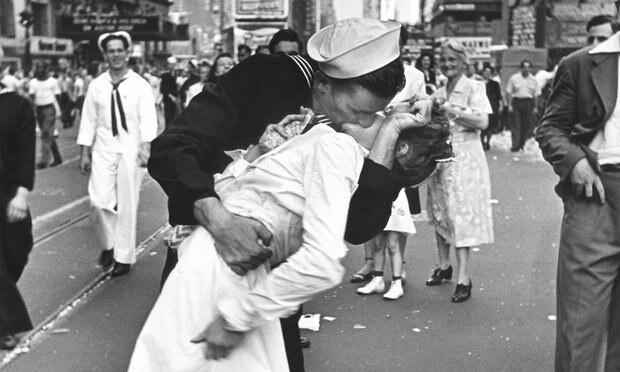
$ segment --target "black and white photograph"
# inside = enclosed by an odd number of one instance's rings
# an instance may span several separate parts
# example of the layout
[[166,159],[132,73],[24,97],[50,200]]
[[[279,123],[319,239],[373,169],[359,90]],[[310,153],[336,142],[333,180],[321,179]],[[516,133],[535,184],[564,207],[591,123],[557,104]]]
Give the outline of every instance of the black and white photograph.
[[360,372],[620,372],[620,0],[0,0],[0,370],[10,372]]

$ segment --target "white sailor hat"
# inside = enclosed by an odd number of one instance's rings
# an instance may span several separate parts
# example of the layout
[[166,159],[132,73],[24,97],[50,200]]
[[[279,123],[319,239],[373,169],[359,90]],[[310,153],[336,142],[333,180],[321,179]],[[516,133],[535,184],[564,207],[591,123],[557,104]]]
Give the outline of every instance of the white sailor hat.
[[388,64],[400,56],[400,48],[399,44],[401,24],[396,22],[385,21],[369,18],[350,18],[336,23],[320,30],[309,39],[307,49],[309,56],[318,62],[320,69],[327,75],[334,78],[343,79],[358,77],[376,70]]
[[177,58],[173,56],[171,56],[166,59],[167,63],[172,64],[177,64],[178,62]]
[[99,48],[103,53],[105,50],[103,43],[106,42],[107,44],[107,39],[110,37],[121,38],[125,40],[128,46],[127,49],[130,49],[132,46],[132,40],[130,36],[127,32],[123,31],[116,31],[118,32],[105,33],[99,36],[97,44]]

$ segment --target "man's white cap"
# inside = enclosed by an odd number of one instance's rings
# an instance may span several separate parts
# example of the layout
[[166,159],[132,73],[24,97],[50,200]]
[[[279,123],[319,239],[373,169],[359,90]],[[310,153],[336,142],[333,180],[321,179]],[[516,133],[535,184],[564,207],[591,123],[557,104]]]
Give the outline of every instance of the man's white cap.
[[401,24],[396,22],[385,21],[369,18],[350,18],[335,23],[320,30],[308,40],[307,51],[310,57],[319,63],[319,68],[328,76],[339,79],[347,79],[361,76],[376,70],[390,63],[400,56],[400,48],[399,44]]
[[172,64],[177,64],[178,62],[178,60],[173,56],[166,58],[167,63]]
[[127,42],[128,48],[126,49],[131,49],[132,45],[132,40],[130,36],[127,32],[123,31],[116,31],[118,32],[105,33],[101,35],[98,39],[97,45],[102,52],[104,52],[104,48],[103,43],[108,37],[112,36],[119,37],[123,39]]

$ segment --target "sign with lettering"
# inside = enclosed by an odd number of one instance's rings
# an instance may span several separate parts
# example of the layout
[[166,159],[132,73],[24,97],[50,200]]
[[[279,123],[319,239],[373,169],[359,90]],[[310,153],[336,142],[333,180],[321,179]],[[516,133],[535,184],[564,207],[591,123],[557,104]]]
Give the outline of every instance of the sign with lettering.
[[88,37],[97,36],[104,32],[124,31],[128,32],[133,37],[146,34],[153,35],[161,32],[160,21],[160,16],[61,16],[59,22],[59,35],[67,37]]
[[30,51],[31,55],[35,56],[39,55],[58,56],[65,56],[72,55],[74,50],[73,45],[73,41],[70,39],[65,39],[49,37],[42,37],[34,36],[30,38]]
[[251,19],[255,20],[268,19],[284,19],[288,17],[288,0],[233,0],[234,18],[238,20],[246,20]]
[[457,41],[465,47],[467,51],[467,55],[470,60],[482,60],[492,58],[490,53],[491,49],[492,37],[441,37],[436,40],[441,44],[447,41]]

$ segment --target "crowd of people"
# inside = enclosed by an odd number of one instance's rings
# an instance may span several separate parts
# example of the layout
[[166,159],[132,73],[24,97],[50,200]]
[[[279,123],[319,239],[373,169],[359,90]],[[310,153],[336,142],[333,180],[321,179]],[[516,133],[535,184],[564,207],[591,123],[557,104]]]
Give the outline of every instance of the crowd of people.
[[[0,173],[1,198],[0,241],[0,348],[11,349],[19,343],[16,335],[33,328],[16,285],[32,247],[32,227],[26,198],[34,183],[34,167],[41,169],[63,163],[54,136],[57,118],[66,129],[79,121],[80,171],[90,177],[88,189],[94,226],[101,245],[99,264],[114,277],[129,274],[134,263],[140,183],[147,169],[167,194],[171,234],[166,240],[167,256],[161,279],[161,292],[137,340],[129,371],[207,370],[212,371],[305,371],[301,348],[309,344],[300,335],[298,324],[304,302],[342,282],[347,244],[364,244],[365,265],[350,278],[359,295],[382,294],[386,301],[404,297],[404,253],[407,236],[416,232],[411,215],[421,212],[419,186],[426,184],[428,216],[435,231],[438,261],[425,285],[436,286],[456,278],[451,302],[462,303],[472,298],[471,247],[494,243],[490,172],[484,151],[490,149],[490,137],[505,125],[500,119],[504,109],[511,115],[512,151],[519,151],[533,134],[562,181],[557,190],[567,204],[559,262],[557,371],[590,370],[605,363],[610,371],[618,364],[617,322],[612,311],[618,299],[610,284],[617,280],[618,210],[619,129],[614,106],[617,88],[607,77],[618,73],[619,34],[606,22],[587,25],[594,47],[571,55],[551,71],[534,76],[530,60],[520,61],[520,68],[503,87],[493,66],[472,64],[464,46],[453,40],[440,45],[437,56],[425,53],[414,63],[404,63],[400,50],[406,43],[407,31],[400,23],[355,17],[330,25],[312,36],[305,47],[293,30],[278,31],[267,46],[254,50],[240,45],[237,62],[230,53],[221,53],[212,61],[188,60],[179,75],[179,61],[171,56],[162,70],[130,64],[131,36],[124,31],[102,34],[97,43],[105,60],[98,72],[64,70],[53,73],[40,64],[28,78],[4,69],[0,73],[0,108],[12,108],[0,117]],[[34,159],[35,121],[41,138],[40,159]],[[610,92],[582,111],[579,104],[602,92]],[[390,287],[386,285],[384,266],[388,254],[391,262]],[[609,69],[593,70],[593,80],[582,72],[593,63]],[[583,306],[598,303],[597,310],[587,311]],[[457,266],[452,267],[450,256],[453,250]],[[533,127],[540,116],[540,129]]]

